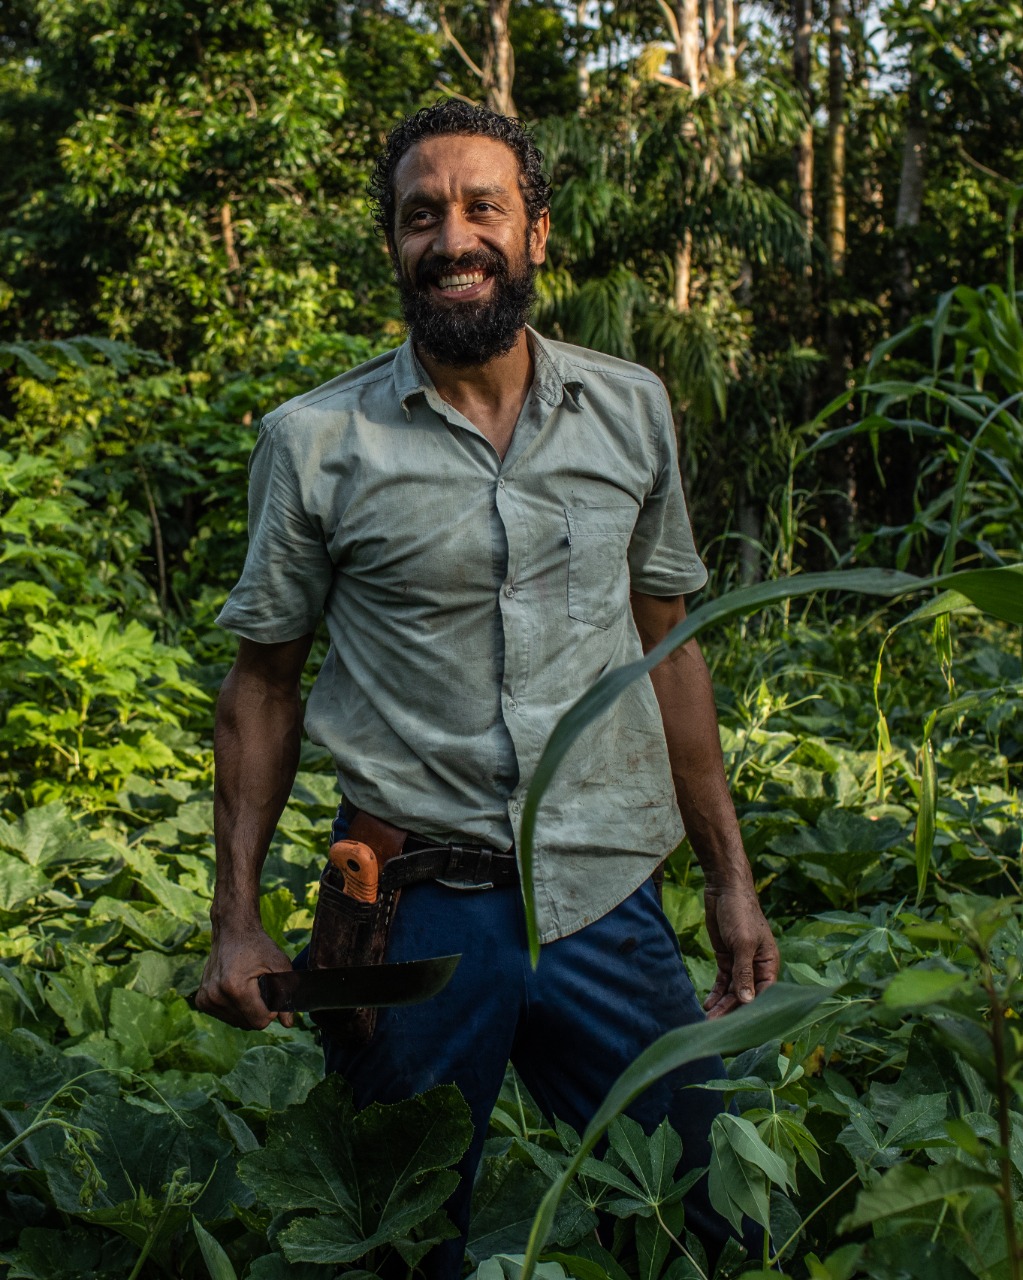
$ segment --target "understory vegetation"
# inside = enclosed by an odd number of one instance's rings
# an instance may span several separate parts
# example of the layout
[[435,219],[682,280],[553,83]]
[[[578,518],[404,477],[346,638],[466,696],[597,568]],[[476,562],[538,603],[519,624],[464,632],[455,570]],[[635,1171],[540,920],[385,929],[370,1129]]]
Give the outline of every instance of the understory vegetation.
[[[13,349],[15,415],[4,424],[0,652],[5,708],[0,754],[8,801],[0,829],[0,1087],[4,1197],[0,1266],[12,1278],[374,1276],[392,1254],[410,1269],[446,1228],[441,1207],[470,1132],[464,1105],[453,1089],[354,1116],[343,1084],[325,1080],[310,1029],[243,1033],[198,1014],[191,1005],[207,947],[211,890],[211,704],[231,651],[211,622],[241,547],[240,477],[252,432],[235,426],[252,406],[368,352],[365,343],[336,341],[265,376],[196,387],[153,357],[117,344],[76,342]],[[1018,1276],[1023,1145],[1020,755],[1023,751],[1020,631],[955,593],[871,609],[841,591],[776,605],[708,634],[729,775],[762,897],[781,941],[790,1012],[753,1005],[747,1044],[718,1085],[739,1111],[716,1122],[710,1180],[715,1203],[737,1225],[744,1213],[768,1228],[764,1259],[724,1258],[721,1274],[863,1277]],[[951,461],[948,492],[892,540],[897,547],[936,529],[965,548],[985,546],[1008,590],[993,602],[998,617],[1020,620],[1020,401],[1005,408],[1011,367],[977,375],[976,345],[944,367],[865,372],[854,436],[914,422]],[[685,1234],[678,1138],[665,1128],[646,1138],[629,1119],[614,1119],[602,1153],[586,1156],[555,1209],[536,1275],[681,1280],[708,1274],[698,1243]],[[482,1278],[517,1274],[536,1209],[578,1149],[579,1135],[547,1124],[510,1073],[480,1168],[470,1252]],[[268,932],[293,953],[307,939],[324,834],[337,799],[330,763],[309,748],[271,853],[262,908]],[[715,966],[703,923],[700,873],[684,845],[670,860],[663,898],[698,988],[709,988]],[[1014,305],[991,288],[950,298],[935,318],[937,352],[956,353]],[[153,581],[149,549],[177,536],[159,520],[170,492],[205,485],[204,515],[189,543]]]
[[[451,1232],[442,1209],[470,1134],[464,1103],[452,1088],[356,1114],[342,1082],[326,1079],[311,1027],[244,1033],[195,1012],[193,1000],[210,940],[213,704],[234,648],[213,622],[245,554],[245,468],[261,413],[401,341],[389,264],[372,226],[364,183],[389,126],[444,93],[485,100],[533,122],[555,181],[549,261],[540,275],[536,325],[549,335],[643,362],[663,378],[676,416],[690,512],[712,581],[689,611],[715,676],[727,769],[759,891],[783,953],[783,982],[748,1008],[653,1049],[617,1087],[586,1135],[548,1124],[511,1072],[493,1116],[477,1184],[468,1260],[479,1280],[712,1280],[683,1216],[678,1137],[665,1127],[647,1136],[622,1114],[632,1090],[685,1058],[721,1051],[728,1066],[708,1177],[713,1203],[737,1226],[744,1214],[766,1228],[763,1257],[721,1259],[720,1280],[1023,1280],[1023,339],[1014,242],[1023,138],[1023,17],[1000,0],[826,0],[773,6],[536,0],[234,0],[226,5],[93,0],[11,0],[0,12],[0,817],[0,1280],[378,1280],[412,1276],[430,1244]],[[267,863],[261,914],[268,932],[292,954],[306,943],[336,790],[330,761],[309,745]],[[669,859],[663,901],[699,990],[714,977],[698,867],[685,844]]]

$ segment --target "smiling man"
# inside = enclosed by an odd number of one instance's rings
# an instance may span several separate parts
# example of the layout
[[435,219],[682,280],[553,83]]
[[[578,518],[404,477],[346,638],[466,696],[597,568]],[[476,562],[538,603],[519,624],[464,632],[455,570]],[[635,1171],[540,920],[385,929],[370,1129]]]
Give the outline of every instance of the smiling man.
[[[404,345],[279,408],[263,421],[251,464],[248,558],[220,619],[241,641],[217,708],[216,873],[212,948],[198,1006],[238,1026],[264,1027],[271,1019],[256,980],[291,965],[260,927],[260,868],[296,773],[302,723],[299,679],[321,616],[331,643],[305,710],[306,732],[333,753],[343,796],[331,849],[369,849],[389,879],[372,958],[398,962],[462,953],[452,982],[430,1001],[325,1023],[325,1063],[351,1080],[358,1104],[401,1099],[439,1083],[456,1082],[470,1105],[476,1133],[448,1211],[463,1236],[432,1250],[425,1268],[439,1280],[461,1275],[473,1173],[509,1057],[542,1109],[581,1130],[621,1071],[660,1034],[747,1003],[777,976],[777,949],[760,909],[724,776],[710,677],[695,642],[681,649],[583,734],[547,792],[539,817],[534,876],[543,949],[536,972],[529,965],[515,855],[524,796],[552,727],[603,671],[634,659],[684,616],[684,596],[706,581],[686,517],[669,406],[661,383],[644,368],[539,337],[526,323],[549,232],[549,192],[538,152],[520,123],[454,100],[418,113],[393,131],[372,183],[410,337]],[[701,1011],[650,876],[683,835],[683,822],[706,875],[707,922],[718,960],[717,982]],[[724,1073],[713,1059],[676,1073],[642,1095],[629,1111],[650,1130],[666,1115],[683,1136],[685,1168],[706,1165],[719,1094],[690,1087]],[[704,1178],[686,1197],[686,1223],[716,1255],[729,1230],[709,1205]]]

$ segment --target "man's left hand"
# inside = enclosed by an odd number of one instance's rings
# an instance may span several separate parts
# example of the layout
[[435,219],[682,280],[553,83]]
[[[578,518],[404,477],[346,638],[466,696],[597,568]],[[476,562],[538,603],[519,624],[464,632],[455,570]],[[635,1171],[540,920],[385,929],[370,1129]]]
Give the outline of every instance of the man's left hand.
[[717,1018],[750,1001],[778,978],[780,959],[777,946],[752,884],[721,889],[709,887],[705,892],[706,922],[718,965],[716,981],[703,1006],[709,1018]]

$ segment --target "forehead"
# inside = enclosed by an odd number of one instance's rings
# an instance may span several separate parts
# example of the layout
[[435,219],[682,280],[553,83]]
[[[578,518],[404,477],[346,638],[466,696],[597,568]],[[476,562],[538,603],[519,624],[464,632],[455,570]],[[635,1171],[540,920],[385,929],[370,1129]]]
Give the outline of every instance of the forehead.
[[506,143],[492,138],[469,135],[441,135],[424,139],[411,147],[399,161],[394,174],[394,189],[397,203],[414,193],[442,198],[458,196],[468,190],[487,188],[503,189],[521,196],[519,185],[520,170],[517,155]]

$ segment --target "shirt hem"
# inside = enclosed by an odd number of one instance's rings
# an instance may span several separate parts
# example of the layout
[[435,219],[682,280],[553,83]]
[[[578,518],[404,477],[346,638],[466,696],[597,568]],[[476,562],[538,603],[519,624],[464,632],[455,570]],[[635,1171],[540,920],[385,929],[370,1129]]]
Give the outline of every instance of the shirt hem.
[[658,855],[650,855],[650,866],[641,870],[638,878],[629,877],[616,888],[612,897],[596,905],[592,910],[592,914],[587,914],[577,919],[571,919],[565,924],[558,924],[538,936],[541,945],[549,944],[579,931],[600,919],[616,908],[649,879],[657,865],[673,852],[677,845],[673,845],[665,852]]

